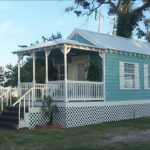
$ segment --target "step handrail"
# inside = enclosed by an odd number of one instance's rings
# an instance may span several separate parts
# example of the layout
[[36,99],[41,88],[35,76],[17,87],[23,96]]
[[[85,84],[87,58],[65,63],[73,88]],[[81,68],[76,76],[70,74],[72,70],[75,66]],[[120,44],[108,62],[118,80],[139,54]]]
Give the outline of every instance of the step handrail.
[[31,95],[30,95],[32,91],[32,106],[33,108],[33,94],[34,90],[33,89],[35,88],[32,88],[30,89],[20,98],[11,106],[14,106],[18,104],[19,104],[19,113],[18,118],[20,121],[20,112],[21,102],[23,99],[23,113],[25,118],[25,99],[27,95],[29,96],[29,100],[27,101],[29,101],[28,106],[29,109],[30,107],[30,97]]
[[14,106],[20,102],[23,98],[25,98],[26,95],[30,93],[31,89],[32,90],[34,89],[32,88],[30,89],[20,98],[11,106]]
[[[8,89],[8,90],[1,95],[0,94],[1,104],[1,111],[3,111],[3,99],[5,95],[6,99],[6,106],[8,106],[8,96],[10,99],[10,105],[12,105],[12,96],[11,98],[12,94],[11,91],[12,93],[12,89]],[[1,100],[1,98],[2,98],[2,99]]]
[[[45,88],[40,88],[42,87],[36,88],[37,87],[33,87],[31,88],[21,97],[11,106],[16,106],[18,103],[19,107],[19,115],[18,116],[20,121],[21,104],[22,101],[23,103],[23,113],[25,117],[25,109],[27,105],[28,110],[29,110],[31,106],[33,108],[33,101],[37,98],[35,97],[36,91],[34,90],[41,90],[42,94],[41,92],[42,96],[41,94],[42,97],[41,98],[43,101],[44,93]],[[26,102],[26,97],[28,99]],[[31,103],[31,105],[29,104]],[[31,102],[30,101],[31,99]]]

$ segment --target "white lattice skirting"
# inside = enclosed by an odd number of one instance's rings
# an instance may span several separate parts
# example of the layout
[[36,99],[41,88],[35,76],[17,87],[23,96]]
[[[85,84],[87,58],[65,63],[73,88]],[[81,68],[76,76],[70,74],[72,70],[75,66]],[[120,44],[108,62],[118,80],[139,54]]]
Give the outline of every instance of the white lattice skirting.
[[[53,114],[53,123],[58,123],[64,128],[72,127],[81,126],[92,124],[96,124],[104,122],[115,121],[128,119],[144,117],[145,116],[150,116],[150,102],[138,103],[126,103],[121,102],[117,104],[118,103],[104,102],[100,103],[85,103],[65,104],[63,103],[58,105],[59,112]],[[36,124],[45,124],[46,120],[45,116],[40,107],[35,107],[31,112],[30,110],[29,121],[30,129],[34,128]]]

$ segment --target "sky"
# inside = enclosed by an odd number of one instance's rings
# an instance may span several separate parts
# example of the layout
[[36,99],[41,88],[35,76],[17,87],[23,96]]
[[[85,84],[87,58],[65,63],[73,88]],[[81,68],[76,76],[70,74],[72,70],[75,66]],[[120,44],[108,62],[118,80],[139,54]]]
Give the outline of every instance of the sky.
[[[0,57],[0,66],[4,66],[4,67],[8,64],[16,65],[18,59],[17,55],[13,55],[12,52],[20,49],[17,45],[30,45],[30,43],[35,43],[37,40],[42,42],[42,36],[49,37],[52,33],[56,34],[57,31],[62,33],[63,39],[67,38],[75,28],[79,28],[98,32],[98,20],[94,21],[94,17],[90,17],[88,22],[85,22],[86,18],[84,17],[77,17],[73,12],[65,13],[65,8],[74,4],[73,0],[49,1],[33,1],[0,1]],[[106,11],[105,9],[101,11],[103,15],[101,25],[101,33],[107,33],[112,31],[112,25],[110,24],[111,20],[107,18],[107,14],[104,18]]]

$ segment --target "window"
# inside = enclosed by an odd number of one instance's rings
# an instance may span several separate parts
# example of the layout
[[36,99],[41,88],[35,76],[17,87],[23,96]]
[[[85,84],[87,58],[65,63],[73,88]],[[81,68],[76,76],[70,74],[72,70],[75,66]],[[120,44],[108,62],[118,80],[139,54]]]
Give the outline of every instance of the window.
[[135,63],[120,62],[119,64],[120,70],[120,89],[139,89],[139,64]]
[[[64,65],[58,65],[59,74],[60,80],[64,80],[65,70],[64,69]],[[68,64],[67,66],[67,72],[68,72]],[[67,73],[67,74],[68,74],[68,73]]]
[[144,87],[145,89],[149,89],[150,87],[150,65],[144,64]]
[[124,88],[134,88],[134,84],[135,86],[134,82],[136,81],[134,81],[135,77],[134,78],[134,73],[135,67],[134,69],[134,64],[124,63]]

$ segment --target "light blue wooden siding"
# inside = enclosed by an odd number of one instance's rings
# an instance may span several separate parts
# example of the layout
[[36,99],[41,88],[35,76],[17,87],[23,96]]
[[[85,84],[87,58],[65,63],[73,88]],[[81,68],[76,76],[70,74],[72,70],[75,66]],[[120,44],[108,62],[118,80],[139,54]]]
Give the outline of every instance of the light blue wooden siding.
[[78,34],[76,34],[70,39],[73,40],[86,44],[93,45],[93,44]]
[[[147,58],[135,56],[124,55],[112,53],[106,53],[105,56],[105,65],[106,89],[106,101],[115,101],[134,100],[146,100],[150,99],[150,90],[146,89],[144,89],[144,64],[150,64],[150,58]],[[135,63],[138,63],[139,65],[139,80],[140,88],[135,90],[134,89],[128,90],[120,89],[120,85],[119,70],[119,61]]]

